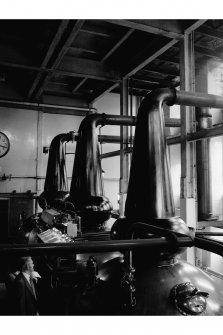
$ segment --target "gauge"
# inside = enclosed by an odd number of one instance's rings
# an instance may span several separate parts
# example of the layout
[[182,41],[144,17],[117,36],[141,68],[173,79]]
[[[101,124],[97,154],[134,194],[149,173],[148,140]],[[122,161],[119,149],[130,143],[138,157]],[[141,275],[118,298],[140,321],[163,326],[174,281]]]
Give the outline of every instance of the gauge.
[[10,142],[7,136],[7,135],[2,132],[0,132],[0,157],[1,157],[5,156],[8,152],[10,148]]

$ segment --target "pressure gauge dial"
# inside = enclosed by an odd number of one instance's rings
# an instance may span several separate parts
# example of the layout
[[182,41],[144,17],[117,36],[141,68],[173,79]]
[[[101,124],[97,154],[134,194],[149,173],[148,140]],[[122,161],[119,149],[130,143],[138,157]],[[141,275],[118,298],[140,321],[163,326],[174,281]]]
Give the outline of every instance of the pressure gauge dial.
[[5,156],[8,152],[10,148],[10,142],[7,136],[7,135],[2,132],[0,132],[0,157],[1,157]]

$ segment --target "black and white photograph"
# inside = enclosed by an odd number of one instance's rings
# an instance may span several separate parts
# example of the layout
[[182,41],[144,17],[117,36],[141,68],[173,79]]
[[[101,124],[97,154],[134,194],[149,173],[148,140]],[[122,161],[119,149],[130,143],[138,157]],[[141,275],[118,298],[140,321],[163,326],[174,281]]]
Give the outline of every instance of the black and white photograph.
[[[130,333],[161,334],[166,330],[172,335],[178,330],[172,330],[174,322],[181,333],[194,332],[186,328],[191,323],[196,334],[210,320],[214,323],[223,318],[207,318],[223,315],[223,20],[217,10],[216,14],[201,11],[199,16],[198,3],[194,4],[195,12],[191,14],[193,2],[184,3],[171,13],[166,2],[160,13],[149,11],[149,3],[144,2],[140,13],[123,9],[115,16],[117,3],[102,4],[102,8],[83,6],[81,13],[73,9],[65,12],[55,3],[47,4],[45,13],[43,1],[27,6],[27,14],[21,6],[18,16],[15,9],[0,18],[0,321],[8,331],[14,319],[18,327],[13,330],[25,332],[25,324],[36,329],[31,332],[58,334],[68,332],[67,323],[76,334],[125,333],[131,328]],[[46,324],[44,331],[39,328],[43,319]]]

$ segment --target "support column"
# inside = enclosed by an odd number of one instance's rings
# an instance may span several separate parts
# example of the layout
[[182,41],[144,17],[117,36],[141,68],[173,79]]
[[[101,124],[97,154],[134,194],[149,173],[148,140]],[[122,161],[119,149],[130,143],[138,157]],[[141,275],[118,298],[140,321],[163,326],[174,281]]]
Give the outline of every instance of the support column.
[[[43,190],[43,182],[41,178],[39,178],[42,174],[42,165],[43,145],[43,112],[39,110],[38,109],[37,122],[37,141],[36,146],[37,144],[36,155],[36,192],[38,196]],[[37,213],[37,200],[36,202],[35,210]]]
[[[197,159],[197,187],[198,209],[198,221],[209,220],[215,220],[218,218],[213,216],[212,211],[212,199],[211,178],[211,174],[210,167],[211,169],[210,158],[210,138],[208,139],[204,139],[197,141],[196,145]],[[208,93],[208,69],[207,62],[199,64],[198,70],[196,74],[196,92]],[[212,126],[212,116],[208,108],[196,108],[197,131],[204,129],[211,128]]]
[[[125,204],[128,186],[129,172],[129,156],[126,150],[128,147],[128,126],[121,126],[120,129],[120,135],[121,139],[120,144],[120,178],[119,191],[120,195],[119,202],[119,207],[120,217],[124,217]],[[128,93],[129,81],[128,79],[122,79],[120,92],[121,92],[120,97],[120,114],[124,116],[128,116],[129,114],[129,97]]]
[[[198,204],[198,221],[209,220],[217,219],[217,217],[213,217],[212,210],[212,203],[211,184],[210,161],[210,139],[202,139],[201,141],[197,141],[196,147],[197,153],[197,182]],[[201,109],[197,109],[197,117],[198,125],[197,130],[206,129],[210,127],[212,122],[211,117],[207,108],[203,108]]]
[[[195,165],[196,159],[195,142],[186,142],[186,134],[195,131],[196,122],[195,117],[195,108],[190,106],[181,106],[181,193],[180,198],[181,218],[191,227],[196,228],[197,217],[196,200],[196,185],[195,181],[196,175]],[[188,91],[192,92],[195,90],[194,83],[195,79],[194,62],[194,52],[193,33],[184,35],[184,40],[180,42],[180,82],[181,82],[180,89],[183,91]],[[188,248],[184,257],[190,264],[195,264],[195,252],[194,248]]]

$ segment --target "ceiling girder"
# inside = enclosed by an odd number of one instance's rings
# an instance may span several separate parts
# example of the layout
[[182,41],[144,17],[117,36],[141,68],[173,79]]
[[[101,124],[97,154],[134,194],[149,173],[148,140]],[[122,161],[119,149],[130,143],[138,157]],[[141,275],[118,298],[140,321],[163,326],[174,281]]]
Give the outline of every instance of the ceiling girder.
[[196,21],[192,24],[192,25],[185,29],[184,33],[186,34],[190,34],[191,33],[197,29],[207,21],[207,19],[201,19]]
[[[67,20],[63,20],[60,25],[50,45],[45,57],[41,64],[41,67],[45,68],[50,60],[55,51],[55,49],[58,45],[65,31],[68,26],[69,21]],[[42,70],[41,72],[39,72],[35,78],[31,87],[28,93],[27,98],[30,99],[33,93],[37,87],[40,82],[43,72]]]
[[58,70],[63,72],[66,73],[71,73],[76,76],[79,77],[84,77],[96,79],[101,80],[115,81],[120,80],[120,73],[117,71],[111,68],[105,64],[95,61],[89,60],[85,60],[68,56],[65,56],[63,60],[58,68]]
[[216,30],[214,30],[204,26],[202,26],[197,29],[197,32],[209,37],[213,38],[217,38],[223,40],[223,32]]
[[[57,68],[64,56],[68,50],[69,47],[77,36],[78,34],[78,33],[83,25],[85,20],[77,20],[77,21],[74,26],[66,40],[63,46],[60,50],[56,58],[51,67],[53,70]],[[51,77],[51,74],[48,74],[44,80],[41,86],[35,95],[36,99],[38,99],[43,92],[46,84]]]
[[[103,63],[119,48],[129,37],[134,31],[134,29],[129,29],[121,38],[118,42],[116,42],[113,46],[104,56],[101,60],[101,63]],[[73,88],[72,92],[74,93],[86,82],[87,78],[85,78],[77,85]]]
[[[144,67],[154,60],[156,58],[167,50],[176,43],[179,41],[177,40],[172,40],[167,42],[165,38],[165,42],[162,38],[159,37],[152,43],[147,47],[149,48],[145,50],[136,56],[127,66],[122,75],[123,79],[131,76]],[[97,99],[106,93],[110,92],[112,90],[116,87],[117,87],[119,83],[116,83],[107,88],[104,92],[99,91],[98,93],[94,92],[90,98],[91,103],[93,103]]]
[[[167,20],[164,24],[163,20],[119,20],[109,19],[105,21],[118,25],[130,28],[137,30],[142,31],[153,34],[163,36],[174,39],[181,39],[183,36],[183,32],[177,32],[171,31],[168,25]],[[156,26],[153,24],[156,23]]]

